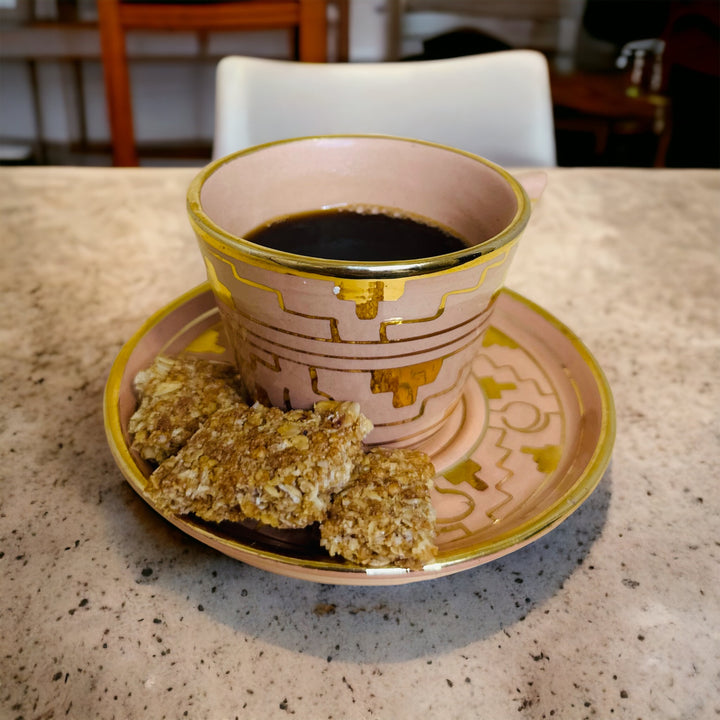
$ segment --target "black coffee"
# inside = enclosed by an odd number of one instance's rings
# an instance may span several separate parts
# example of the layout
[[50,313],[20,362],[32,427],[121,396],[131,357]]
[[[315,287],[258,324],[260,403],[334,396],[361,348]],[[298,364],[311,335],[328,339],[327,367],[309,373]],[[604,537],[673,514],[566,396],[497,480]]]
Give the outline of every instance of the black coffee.
[[333,209],[292,215],[255,229],[245,236],[247,240],[269,248],[318,258],[358,262],[407,260],[435,256],[456,251],[467,247],[461,238],[450,233],[441,228],[406,217],[373,212],[365,213],[344,209]]

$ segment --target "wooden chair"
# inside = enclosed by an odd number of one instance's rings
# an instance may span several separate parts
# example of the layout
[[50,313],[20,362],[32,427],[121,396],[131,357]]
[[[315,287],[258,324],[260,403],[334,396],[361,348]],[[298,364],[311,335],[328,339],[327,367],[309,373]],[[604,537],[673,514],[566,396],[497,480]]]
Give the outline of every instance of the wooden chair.
[[132,109],[132,100],[125,41],[126,32],[130,30],[183,31],[238,31],[268,29],[286,29],[297,33],[296,56],[298,60],[312,62],[326,62],[327,51],[326,0],[243,0],[235,2],[124,2],[120,0],[98,0],[100,34],[107,107],[113,147],[113,161],[116,166],[138,166],[138,155],[135,142]]

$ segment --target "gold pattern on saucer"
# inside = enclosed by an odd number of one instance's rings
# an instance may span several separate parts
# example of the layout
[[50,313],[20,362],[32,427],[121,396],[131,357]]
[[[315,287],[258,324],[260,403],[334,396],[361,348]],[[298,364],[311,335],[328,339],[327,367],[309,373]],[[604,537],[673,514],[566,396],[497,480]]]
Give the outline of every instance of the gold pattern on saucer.
[[[567,518],[592,493],[609,463],[615,435],[615,417],[612,395],[601,369],[579,339],[563,324],[525,298],[505,289],[498,294],[489,340],[474,359],[472,373],[459,402],[447,420],[432,417],[442,423],[441,438],[430,438],[427,447],[438,471],[432,498],[437,514],[439,553],[436,562],[419,571],[361,568],[323,554],[311,532],[267,533],[260,527],[231,524],[219,527],[166,513],[162,517],[188,535],[229,556],[266,570],[301,579],[355,585],[397,584],[441,577],[485,563],[533,542]],[[231,362],[229,349],[221,358],[215,351],[225,345],[218,306],[206,283],[175,300],[150,318],[122,348],[110,372],[104,395],[105,427],[112,455],[131,486],[150,504],[144,490],[152,469],[131,452],[127,443],[127,425],[136,403],[132,382],[137,369],[149,366],[158,354],[196,353]]]
[[502,396],[503,391],[515,389],[515,384],[510,382],[499,382],[494,378],[490,376],[486,376],[477,379],[482,388],[487,398],[497,399]]
[[217,323],[216,326],[205,331],[196,338],[185,348],[185,352],[196,354],[210,354],[221,355],[228,351],[224,344],[225,341],[220,339],[223,332],[222,323]]
[[558,445],[546,445],[542,447],[536,447],[522,446],[520,450],[531,455],[536,463],[538,471],[544,473],[548,473],[552,472],[557,468],[562,456],[562,448]]
[[[542,370],[541,362],[510,335],[492,325],[486,333],[481,351],[474,362],[473,374],[486,399],[489,410],[487,426],[481,443],[461,462],[442,474],[437,481],[438,490],[452,486],[455,491],[454,502],[445,503],[447,510],[437,514],[441,537],[466,537],[484,527],[489,528],[500,522],[512,512],[518,512],[529,497],[534,497],[552,478],[560,464],[565,450],[566,427],[568,422],[557,389]],[[461,496],[468,507],[471,501],[477,511],[462,522],[457,521],[457,504]]]
[[479,475],[482,469],[481,465],[471,458],[468,458],[443,474],[444,478],[454,485],[458,485],[462,483],[467,483],[476,490],[482,491],[487,490],[489,486],[482,479]]
[[435,521],[439,528],[439,533],[453,534],[458,533],[462,536],[468,537],[472,534],[471,530],[462,522],[468,517],[472,515],[476,508],[476,504],[473,498],[461,491],[445,487],[441,488],[436,486],[434,493],[441,496],[457,496],[461,501],[455,505],[459,508],[458,514],[450,517],[446,516]]
[[483,340],[483,346],[488,347],[492,345],[502,345],[511,348],[516,348],[518,347],[517,343],[496,327],[489,327],[487,330]]

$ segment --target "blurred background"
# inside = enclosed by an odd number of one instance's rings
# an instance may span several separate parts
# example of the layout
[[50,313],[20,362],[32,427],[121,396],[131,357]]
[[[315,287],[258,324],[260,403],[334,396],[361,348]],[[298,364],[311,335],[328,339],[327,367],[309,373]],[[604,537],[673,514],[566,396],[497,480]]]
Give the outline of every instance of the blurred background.
[[[411,62],[521,48],[540,50],[549,61],[559,166],[720,167],[720,0],[329,0],[323,4],[325,41],[328,62]],[[113,161],[110,128],[105,94],[98,5],[109,0],[0,0],[0,164],[111,165]],[[215,64],[229,53],[290,60],[297,57],[297,36],[291,30],[259,27],[246,30],[197,30],[135,29],[127,32],[127,53],[136,141],[143,165],[201,165],[210,160],[213,130]]]

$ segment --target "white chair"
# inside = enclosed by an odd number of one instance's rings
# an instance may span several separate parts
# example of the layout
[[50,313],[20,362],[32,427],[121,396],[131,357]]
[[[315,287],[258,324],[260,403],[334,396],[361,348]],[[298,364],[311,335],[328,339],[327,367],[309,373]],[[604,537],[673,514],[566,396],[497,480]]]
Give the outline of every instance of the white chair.
[[412,62],[317,64],[234,56],[221,59],[217,71],[215,132],[213,154],[215,158],[252,145],[290,137],[326,134],[377,133],[403,136],[446,144],[481,155],[504,166],[552,166],[556,164],[554,128],[547,60],[541,53],[530,50],[511,50],[450,59]]

